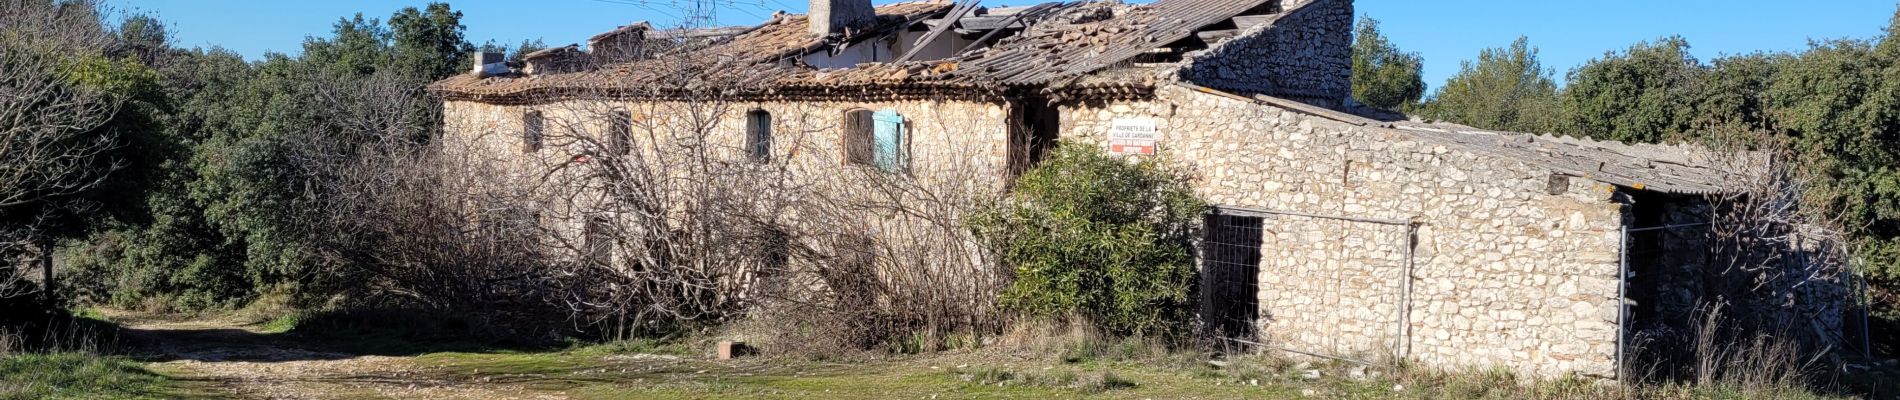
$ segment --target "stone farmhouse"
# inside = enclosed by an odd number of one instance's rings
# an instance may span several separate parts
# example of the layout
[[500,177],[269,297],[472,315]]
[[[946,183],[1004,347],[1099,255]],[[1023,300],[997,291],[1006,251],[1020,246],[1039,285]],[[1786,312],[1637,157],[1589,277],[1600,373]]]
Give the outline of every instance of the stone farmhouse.
[[[1198,194],[1216,207],[1201,245],[1203,315],[1207,331],[1272,349],[1347,359],[1403,359],[1446,368],[1505,366],[1535,376],[1581,375],[1618,379],[1648,331],[1686,329],[1704,280],[1711,196],[1730,192],[1742,169],[1711,152],[1688,146],[1630,145],[1558,136],[1495,132],[1363,111],[1350,100],[1352,0],[1158,0],[1152,3],[1074,2],[991,8],[945,0],[874,5],[868,0],[811,0],[811,15],[780,14],[754,27],[661,30],[642,23],[620,27],[577,45],[535,52],[512,66],[493,53],[480,56],[471,72],[430,86],[444,101],[447,142],[475,143],[501,164],[520,157],[569,158],[564,149],[541,144],[541,130],[552,124],[592,124],[609,136],[628,123],[568,115],[556,106],[580,104],[631,109],[689,101],[714,91],[735,110],[717,115],[731,159],[773,159],[816,171],[881,170],[919,180],[953,180],[943,166],[975,164],[983,170],[976,186],[998,191],[1058,140],[1095,144],[1134,160],[1163,157],[1187,166]],[[1759,294],[1794,304],[1789,327],[1819,337],[1838,338],[1850,323],[1836,274],[1829,285],[1761,289]],[[618,119],[667,118],[635,112],[615,112]]]

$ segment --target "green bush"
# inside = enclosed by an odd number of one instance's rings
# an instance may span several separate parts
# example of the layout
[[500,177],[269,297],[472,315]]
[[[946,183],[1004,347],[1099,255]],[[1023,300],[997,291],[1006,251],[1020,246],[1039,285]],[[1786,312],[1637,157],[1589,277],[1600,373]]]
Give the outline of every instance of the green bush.
[[976,214],[971,223],[977,233],[1015,273],[1013,284],[1002,293],[1001,304],[1029,316],[1060,318],[1075,317],[1085,318],[1110,333],[1170,336],[1187,331],[1192,315],[1190,295],[1195,274],[1191,240],[1198,230],[1205,204],[1191,193],[1187,177],[1164,160],[1130,161],[1109,156],[1090,144],[1064,143],[1047,160],[1018,179],[1010,200]]

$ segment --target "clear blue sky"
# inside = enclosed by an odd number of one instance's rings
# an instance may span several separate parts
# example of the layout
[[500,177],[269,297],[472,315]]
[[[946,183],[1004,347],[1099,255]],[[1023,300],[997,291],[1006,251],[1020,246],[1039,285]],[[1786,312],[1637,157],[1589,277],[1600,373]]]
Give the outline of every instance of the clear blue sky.
[[[1381,20],[1386,34],[1405,50],[1422,54],[1427,61],[1426,81],[1435,88],[1458,69],[1460,60],[1473,58],[1481,48],[1503,46],[1522,34],[1541,49],[1545,65],[1562,73],[1607,51],[1669,34],[1687,37],[1699,59],[1764,50],[1799,50],[1811,39],[1875,38],[1897,9],[1894,0],[1602,0],[1587,2],[1507,0],[1358,0],[1358,12]],[[244,0],[111,0],[119,9],[155,12],[170,24],[179,43],[186,46],[222,46],[256,60],[269,51],[296,53],[304,36],[326,36],[335,20],[359,12],[382,20],[399,8],[427,4],[416,0],[306,0],[276,1]],[[529,1],[467,0],[450,2],[463,13],[469,40],[479,43],[492,39],[509,45],[537,37],[552,45],[580,42],[593,34],[641,19],[664,25],[677,23],[680,12],[672,6],[689,0],[547,0]],[[779,10],[803,13],[805,0],[715,0],[720,4],[719,23],[732,25],[754,23]],[[988,0],[987,5],[1030,4],[1036,0]]]

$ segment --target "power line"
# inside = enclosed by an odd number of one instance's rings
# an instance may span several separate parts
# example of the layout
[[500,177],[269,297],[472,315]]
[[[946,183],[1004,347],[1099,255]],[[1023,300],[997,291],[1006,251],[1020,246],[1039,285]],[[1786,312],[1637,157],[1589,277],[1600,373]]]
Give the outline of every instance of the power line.
[[[766,0],[666,0],[588,0],[601,3],[630,6],[650,11],[669,17],[683,25],[719,25],[717,11],[726,10],[736,12],[762,22],[770,18],[762,12],[792,11],[795,7],[784,0],[768,0],[774,4],[785,7],[781,9],[774,9],[766,4]],[[655,4],[664,2],[671,5],[659,6]],[[674,12],[685,12],[684,16]]]
[[636,7],[650,11],[684,22],[685,18],[681,16],[652,6],[643,1],[604,0],[588,0],[591,1],[609,4],[631,6]]

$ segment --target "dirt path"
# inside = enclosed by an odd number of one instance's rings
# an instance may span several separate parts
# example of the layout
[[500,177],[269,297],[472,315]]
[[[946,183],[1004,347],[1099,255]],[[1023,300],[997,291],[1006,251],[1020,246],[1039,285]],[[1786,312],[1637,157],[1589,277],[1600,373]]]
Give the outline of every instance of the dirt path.
[[184,380],[204,383],[236,398],[301,399],[419,398],[424,399],[566,399],[560,393],[536,393],[524,388],[489,382],[465,382],[434,371],[413,357],[400,357],[346,354],[316,350],[285,337],[259,332],[253,325],[231,320],[181,320],[127,313],[116,313],[110,317],[123,325],[136,358],[149,361],[153,370]]

